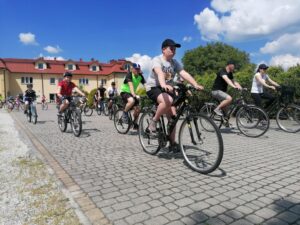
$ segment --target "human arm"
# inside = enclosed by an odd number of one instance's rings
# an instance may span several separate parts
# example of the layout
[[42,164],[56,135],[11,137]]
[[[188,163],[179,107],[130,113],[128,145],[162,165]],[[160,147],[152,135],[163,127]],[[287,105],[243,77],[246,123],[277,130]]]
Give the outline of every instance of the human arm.
[[78,87],[74,87],[74,90],[82,96],[85,97],[85,95]]
[[261,84],[265,87],[275,90],[277,89],[273,86],[269,85],[268,85],[264,79],[263,80],[260,73],[258,73],[255,75],[255,79]]
[[273,86],[279,87],[280,85],[278,83],[274,81],[268,76],[267,79]]
[[182,78],[192,85],[197,89],[199,90],[203,90],[204,88],[203,86],[198,84],[194,78],[187,72],[185,70],[181,70],[179,73]]
[[60,86],[58,86],[57,92],[57,96],[60,98],[62,98],[61,91],[62,87]]
[[222,77],[228,85],[229,85],[234,88],[239,88],[232,82],[235,82],[230,79],[229,78],[227,75],[222,75]]

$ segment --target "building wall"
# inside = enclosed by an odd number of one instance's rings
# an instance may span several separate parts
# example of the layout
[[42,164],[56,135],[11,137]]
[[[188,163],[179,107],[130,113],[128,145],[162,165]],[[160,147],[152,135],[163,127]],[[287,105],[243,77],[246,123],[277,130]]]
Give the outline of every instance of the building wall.
[[4,99],[5,95],[4,82],[4,69],[0,69],[0,93]]

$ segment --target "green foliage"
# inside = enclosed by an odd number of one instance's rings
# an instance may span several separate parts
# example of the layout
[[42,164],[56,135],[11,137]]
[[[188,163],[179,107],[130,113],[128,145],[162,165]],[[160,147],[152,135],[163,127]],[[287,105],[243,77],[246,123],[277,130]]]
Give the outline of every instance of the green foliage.
[[143,87],[138,87],[138,88],[136,92],[137,95],[142,96],[146,96],[146,89]]
[[249,54],[245,52],[226,44],[218,42],[216,42],[203,47],[203,46],[187,51],[184,56],[182,60],[186,71],[193,75],[201,75],[205,73],[216,73],[220,69],[225,67],[228,60],[233,60],[236,64],[236,70],[240,70],[246,68],[250,63]]
[[92,89],[88,96],[88,104],[87,102],[88,106],[92,107],[91,106],[93,105],[94,101],[94,96],[97,91],[97,88],[93,89]]

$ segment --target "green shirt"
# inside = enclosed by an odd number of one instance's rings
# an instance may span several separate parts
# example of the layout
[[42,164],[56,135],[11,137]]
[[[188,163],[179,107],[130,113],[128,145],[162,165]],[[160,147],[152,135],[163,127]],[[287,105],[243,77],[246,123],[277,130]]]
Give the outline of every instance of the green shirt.
[[145,80],[142,74],[137,75],[139,76],[134,75],[132,72],[127,74],[121,87],[121,92],[130,93],[130,88],[128,82],[132,82],[133,83],[134,91],[135,93],[137,89],[137,87],[138,87],[140,83],[145,84]]

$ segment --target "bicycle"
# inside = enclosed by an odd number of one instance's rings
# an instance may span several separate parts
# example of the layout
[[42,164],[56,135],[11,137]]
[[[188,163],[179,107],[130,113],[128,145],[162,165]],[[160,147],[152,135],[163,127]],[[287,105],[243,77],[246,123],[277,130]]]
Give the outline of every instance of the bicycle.
[[83,112],[85,116],[89,116],[88,117],[92,115],[93,113],[93,107],[91,107],[89,106],[86,98],[80,98],[78,101],[77,105],[81,112],[81,113]]
[[48,110],[48,102],[47,104],[46,100],[44,100],[41,102],[41,106],[42,110]]
[[67,109],[60,115],[58,115],[58,124],[61,131],[61,132],[65,132],[67,128],[67,124],[70,123],[73,134],[77,137],[79,137],[82,131],[82,125],[81,114],[80,110],[76,105],[75,100],[74,102],[74,97],[70,97],[69,100],[69,105]]
[[[133,109],[134,111],[135,104],[128,112],[128,120],[126,121],[123,120],[123,114],[125,105],[117,105],[118,109],[115,112],[113,117],[114,119],[114,125],[119,134],[127,134],[130,129],[132,126],[133,128],[136,123],[137,122],[133,120],[132,111]],[[139,100],[139,104],[140,102],[142,98],[140,98]]]
[[102,99],[98,101],[96,109],[98,115],[101,115],[102,113],[106,116],[108,116],[109,115],[107,102],[103,99],[102,101]]
[[162,149],[166,147],[168,142],[170,142],[170,135],[173,131],[181,116],[184,120],[180,126],[178,137],[180,150],[183,156],[184,160],[190,168],[200,173],[205,174],[210,173],[217,169],[222,161],[224,148],[223,141],[220,131],[212,120],[208,117],[200,113],[194,113],[188,99],[187,91],[195,91],[194,87],[188,87],[182,84],[173,87],[178,94],[178,96],[174,101],[173,105],[177,106],[176,117],[168,122],[167,127],[165,124],[165,117],[163,114],[157,123],[156,134],[151,134],[148,129],[151,120],[155,114],[156,106],[145,108],[139,122],[139,140],[144,151],[149,154],[154,155],[158,153]]
[[29,98],[30,101],[29,102],[28,108],[26,112],[27,121],[30,123],[31,121],[34,124],[38,123],[37,122],[37,117],[38,117],[36,109],[36,104],[33,100],[32,98]]
[[277,88],[278,93],[276,96],[275,100],[265,109],[264,108],[265,112],[270,116],[268,117],[274,118],[275,116],[276,122],[279,128],[286,132],[293,133],[300,131],[300,106],[297,105],[293,103],[292,104],[295,92],[295,88],[294,87],[284,86],[284,85]]
[[120,107],[121,105],[117,103],[118,101],[117,102],[117,97],[113,97],[111,100],[112,102],[111,106],[108,110],[108,115],[110,120],[112,120],[113,117],[115,113]]
[[268,116],[263,110],[256,106],[251,104],[247,104],[245,100],[245,93],[248,89],[244,88],[238,92],[240,96],[228,107],[227,112],[223,110],[223,116],[217,115],[214,111],[217,106],[215,102],[204,103],[204,106],[199,110],[203,113],[210,117],[216,124],[220,129],[223,125],[226,127],[230,127],[229,121],[231,117],[236,116],[236,122],[238,130],[243,134],[248,137],[259,137],[266,133],[269,128],[269,124],[270,124]]

